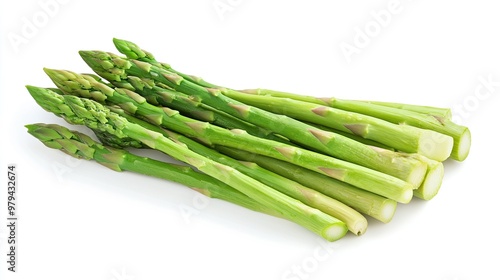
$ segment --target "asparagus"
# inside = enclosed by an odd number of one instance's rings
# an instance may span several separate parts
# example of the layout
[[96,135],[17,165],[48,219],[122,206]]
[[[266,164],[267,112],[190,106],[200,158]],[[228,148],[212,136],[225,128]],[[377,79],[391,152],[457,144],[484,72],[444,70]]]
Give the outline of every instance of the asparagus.
[[256,180],[247,176],[228,166],[217,163],[190,150],[183,144],[173,141],[159,133],[146,129],[139,125],[129,122],[124,118],[106,108],[101,104],[92,100],[68,95],[59,95],[46,89],[28,86],[28,90],[38,104],[44,109],[62,117],[69,122],[75,124],[82,124],[92,129],[102,130],[120,137],[128,137],[138,140],[149,147],[163,152],[176,159],[194,166],[200,171],[225,183],[246,195],[257,202],[278,212],[284,217],[318,234],[327,240],[332,241],[339,239],[345,235],[347,228],[343,222],[320,211],[312,208],[263,184]]
[[[332,98],[321,98],[263,89],[247,90],[244,92],[265,95],[270,95],[280,97],[285,97],[302,101],[320,104],[348,111],[352,111],[383,119],[396,124],[404,123],[412,126],[435,131],[453,137],[454,141],[451,157],[462,162],[467,157],[470,149],[471,136],[468,128],[454,124],[451,120],[451,113],[450,109],[425,106],[420,106],[397,103],[383,103],[371,102],[374,106],[370,106],[370,103],[359,101],[354,101],[354,103],[366,103],[360,108],[355,110],[351,110],[349,104],[339,105],[343,100]],[[175,70],[169,64],[157,62],[151,53],[141,49],[136,44],[124,40],[114,39],[115,45],[119,51],[130,58],[152,63],[178,75],[187,80],[203,87],[212,88],[220,88],[224,91],[233,92],[233,90],[223,88],[219,86],[209,83],[198,77],[187,75]],[[437,149],[433,143],[441,143],[441,139],[435,138],[427,144],[429,151]],[[368,108],[374,108],[374,113],[367,113],[372,111],[363,111]]]
[[[307,168],[341,180],[356,186],[407,204],[412,198],[413,185],[397,178],[380,172],[304,149],[273,141],[252,136],[241,130],[230,131],[207,123],[198,121],[182,116],[178,112],[164,107],[160,108],[147,103],[145,99],[132,91],[124,89],[113,89],[96,81],[92,77],[79,75],[69,71],[45,69],[47,73],[57,86],[65,92],[85,97],[92,97],[97,100],[111,102],[119,106],[129,113],[138,115],[153,123],[200,140],[206,144],[227,146],[241,149],[302,165]],[[419,161],[412,160],[423,167],[423,175],[427,167]],[[377,154],[386,154],[378,151]]]
[[[397,125],[383,120],[358,113],[355,113],[312,103],[286,98],[275,97],[271,96],[247,94],[235,91],[224,91],[225,95],[246,104],[279,114],[283,114],[300,120],[314,123],[329,127],[376,141],[394,148],[397,150],[409,153],[418,153],[435,160],[442,161],[446,160],[450,155],[453,145],[453,138],[443,135],[434,131],[421,129],[412,126],[402,125]],[[428,149],[429,144],[433,145],[435,149]],[[434,140],[439,138],[439,142]]]
[[[352,100],[345,100],[334,98],[318,98],[277,91],[262,89],[256,90],[245,90],[245,92],[260,95],[267,95],[279,97],[284,97],[304,101],[313,102],[314,100],[318,103],[335,108],[367,115],[385,120],[397,124],[403,123],[412,126],[435,131],[453,138],[453,148],[451,154],[451,158],[462,162],[468,155],[471,143],[471,135],[468,128],[454,123],[450,120],[439,116],[435,116],[389,106],[383,106],[378,104]],[[429,153],[436,150],[440,147],[433,144],[447,140],[444,138],[435,138],[426,145]]]
[[204,104],[197,98],[165,88],[157,86],[151,86],[151,81],[137,77],[129,76],[126,80],[114,83],[115,86],[138,92],[141,96],[145,97],[148,103],[158,106],[165,106],[179,111],[187,116],[203,121],[209,122],[221,127],[232,129],[240,129],[244,130],[250,134],[259,137],[282,142],[287,142],[286,138],[274,134],[270,131],[254,125],[233,116],[210,107]]
[[428,200],[432,199],[438,192],[441,186],[444,174],[444,168],[443,163],[429,159],[425,157],[418,155],[411,155],[426,163],[428,167],[426,176],[423,182],[419,188],[414,190],[414,196],[415,196],[421,199]]
[[258,180],[267,185],[291,197],[296,199],[313,208],[315,208],[344,222],[350,231],[356,235],[361,235],[366,231],[367,221],[362,215],[350,207],[313,189],[308,188],[294,181],[265,169],[254,163],[247,161],[238,161],[223,155],[214,150],[207,147],[179,134],[168,131],[166,131],[171,138],[184,144],[190,149],[206,157],[222,164],[230,166],[246,175]]
[[152,64],[159,67],[174,73],[191,82],[206,88],[220,88],[220,87],[203,80],[202,78],[196,76],[185,74],[174,69],[167,63],[159,62],[156,60],[152,53],[142,49],[134,43],[129,41],[115,38],[113,38],[113,42],[118,51],[123,54],[130,59],[134,59]]
[[[346,205],[315,190],[306,187],[298,183],[263,168],[254,163],[246,161],[239,161],[224,155],[197,142],[177,133],[160,128],[154,125],[126,114],[124,111],[112,110],[129,121],[140,125],[145,128],[162,134],[167,137],[184,144],[191,150],[197,153],[222,164],[230,166],[246,175],[258,180],[267,185],[308,205],[334,217],[344,222],[350,231],[356,235],[361,235],[366,231],[367,225],[367,220],[358,212]],[[121,139],[111,139],[112,144],[120,143]],[[129,147],[128,142],[123,142],[120,147]],[[107,143],[111,137],[107,137],[103,143]]]
[[127,75],[140,76],[166,84],[176,90],[191,94],[198,97],[207,104],[213,107],[242,118],[256,125],[264,127],[305,146],[343,160],[367,167],[396,177],[418,186],[422,180],[425,173],[425,165],[418,161],[413,161],[405,156],[401,156],[396,153],[391,154],[385,153],[381,154],[365,145],[340,135],[318,129],[314,127],[288,117],[267,112],[232,100],[222,95],[218,89],[207,89],[192,83],[173,73],[144,62],[124,59],[118,56],[108,53],[96,51],[80,51],[81,55],[87,63],[95,72],[109,80],[119,82],[127,79]]
[[[401,109],[429,115],[440,118],[447,119],[451,119],[451,110],[448,108],[444,108],[409,104],[388,102],[372,101],[359,101],[389,107]],[[266,89],[257,88],[259,89],[254,89],[240,90],[243,92],[253,94],[271,96],[285,98],[323,105],[330,106],[334,98],[323,98],[297,94]]]
[[405,110],[432,116],[438,119],[451,120],[452,116],[451,108],[442,108],[440,107],[426,106],[409,104],[389,102],[373,101],[363,101],[365,102],[373,104]]
[[[139,156],[122,149],[118,149],[102,145],[86,135],[77,131],[70,130],[62,126],[54,124],[44,124],[39,123],[35,124],[26,125],[28,132],[39,140],[46,146],[53,149],[57,149],[75,158],[90,160],[94,160],[100,164],[113,170],[118,172],[129,171],[171,181],[182,184],[209,197],[224,200],[244,207],[252,210],[280,217],[280,214],[272,209],[265,207],[240,192],[221,182],[205,174],[196,171],[189,167],[160,161],[150,158]],[[129,148],[130,142],[121,143]]]
[[[414,186],[414,195],[422,199],[429,200],[433,198],[438,192],[443,180],[444,174],[444,167],[442,163],[434,160],[428,159],[427,157],[417,154],[412,154],[407,156],[409,156],[426,164],[427,168],[426,174],[422,183],[418,186]],[[382,148],[381,151],[382,152],[391,148],[384,145],[374,141],[370,140],[354,135],[339,131],[336,132],[340,134],[344,133],[350,138],[368,145],[374,146],[372,147],[377,148]],[[319,127],[326,130],[331,129],[316,125]]]
[[[149,89],[147,85],[155,82],[149,81],[144,82],[145,78],[129,76],[125,80],[112,82],[115,86],[129,89],[134,91],[141,90],[141,95],[147,98],[148,102],[172,108],[190,116],[201,120],[210,122],[229,129],[242,129],[253,135],[277,141],[283,141],[268,131],[256,126],[257,133],[253,133],[253,128],[248,126],[249,123],[242,121],[238,118],[211,107],[201,102],[199,98],[189,97],[183,93],[151,86]],[[169,70],[194,83],[201,82],[200,78],[184,74],[176,71],[167,64],[158,62],[152,54],[139,48],[137,45],[129,41],[113,38],[113,42],[118,50],[129,58],[150,63],[164,69]],[[189,115],[190,112],[198,112],[199,110],[201,113]],[[201,110],[193,108],[193,106],[202,108]],[[203,117],[207,115],[212,116],[209,118]],[[205,86],[209,84],[204,83]],[[130,84],[127,80],[131,81]]]
[[223,153],[238,159],[250,160],[269,170],[316,190],[342,202],[365,214],[385,223],[388,223],[394,215],[397,205],[396,201],[371,193],[334,179],[290,163],[259,155],[227,147],[217,146],[216,148]]
[[360,142],[366,145],[373,146],[381,148],[388,150],[395,151],[395,149],[394,148],[372,140],[364,138],[360,136],[346,132],[328,127],[316,124],[311,123],[307,123],[318,128],[322,130],[329,131],[336,133],[349,138],[358,142]]

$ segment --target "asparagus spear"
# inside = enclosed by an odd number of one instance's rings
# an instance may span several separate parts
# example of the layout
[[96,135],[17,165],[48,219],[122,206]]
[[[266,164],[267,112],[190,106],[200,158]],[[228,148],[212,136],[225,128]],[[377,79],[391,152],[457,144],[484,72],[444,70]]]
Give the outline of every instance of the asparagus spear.
[[452,116],[451,108],[445,108],[429,106],[418,105],[399,103],[390,102],[372,101],[363,101],[365,102],[373,104],[405,110],[423,114],[432,116],[439,119],[446,120],[451,120]]
[[240,159],[250,160],[269,170],[316,190],[340,201],[352,207],[362,213],[372,217],[385,223],[389,222],[394,215],[397,205],[396,201],[389,199],[367,191],[357,188],[321,174],[317,173],[293,164],[267,157],[227,147],[217,146],[216,148],[223,153],[235,158]]
[[[267,95],[279,97],[283,97],[300,100],[317,101],[315,102],[335,108],[367,115],[385,120],[397,124],[403,123],[409,125],[425,129],[433,130],[442,134],[453,137],[453,148],[451,154],[451,158],[462,162],[468,155],[471,143],[471,135],[468,128],[454,123],[450,120],[442,117],[418,113],[411,110],[406,110],[394,107],[375,104],[361,101],[349,100],[345,100],[334,98],[317,98],[289,93],[263,89],[245,90],[245,92],[261,95]],[[434,145],[435,142],[445,141],[446,139],[437,138],[427,144],[429,152],[438,149],[439,146]]]
[[[102,145],[86,135],[77,131],[70,130],[62,126],[54,124],[43,124],[39,123],[35,124],[26,125],[30,134],[38,139],[46,146],[53,149],[57,149],[75,158],[90,160],[94,160],[100,164],[118,172],[125,171],[129,171],[175,182],[185,185],[209,197],[224,200],[247,208],[256,211],[280,217],[280,214],[272,209],[265,207],[240,192],[221,182],[205,174],[196,171],[189,167],[160,161],[150,158],[139,156],[122,149],[118,149]],[[130,142],[121,143],[129,148]]]
[[[124,111],[112,110],[132,123],[138,124],[145,128],[162,134],[167,137],[184,144],[191,150],[197,153],[222,164],[230,166],[246,175],[258,180],[267,185],[308,205],[334,217],[344,222],[352,233],[359,235],[363,234],[366,230],[367,226],[367,220],[360,213],[348,206],[317,191],[306,187],[296,182],[279,175],[261,167],[254,163],[243,160],[239,161],[224,155],[197,142],[177,133],[160,128],[154,125],[126,114]],[[109,141],[115,145],[120,142],[122,147],[129,147],[128,142],[121,143],[121,139],[111,139],[112,135],[105,138],[105,144]]]
[[[424,106],[409,104],[388,102],[372,101],[359,101],[389,107],[401,109],[429,115],[440,118],[447,119],[451,119],[451,110],[448,108],[433,107],[429,106]],[[305,95],[302,95],[272,90],[258,88],[260,89],[254,89],[240,90],[243,92],[253,94],[271,96],[285,98],[323,105],[330,106],[334,98],[322,98]]]
[[[327,175],[381,195],[391,198],[403,203],[411,201],[413,185],[389,175],[357,165],[303,149],[277,142],[252,136],[240,130],[230,131],[204,122],[200,122],[183,116],[176,111],[163,107],[154,106],[146,102],[144,98],[129,90],[123,89],[112,89],[90,77],[67,71],[46,69],[47,73],[58,87],[65,92],[85,97],[92,97],[97,100],[111,102],[119,106],[129,113],[138,115],[155,124],[198,139],[207,144],[213,145],[217,144],[241,149],[302,165],[307,168]],[[422,164],[424,174],[427,167]],[[417,164],[421,164],[421,162],[414,160]],[[410,162],[411,158],[404,158]],[[378,151],[377,154],[386,154]]]
[[[256,125],[264,127],[305,146],[343,160],[367,167],[399,178],[417,186],[420,184],[425,174],[425,165],[418,161],[413,161],[407,157],[396,154],[380,153],[363,144],[337,134],[321,130],[286,116],[278,115],[240,103],[222,95],[219,90],[206,89],[190,82],[175,74],[153,65],[143,62],[124,59],[118,56],[108,53],[96,51],[80,51],[81,55],[87,63],[95,72],[111,81],[123,81],[130,75],[143,77],[163,83],[176,90],[191,94],[198,97],[207,104],[213,107],[242,118]],[[288,149],[286,157],[291,155]],[[276,156],[283,157],[283,153]],[[137,91],[142,90],[138,87]]]
[[[224,91],[225,95],[246,104],[279,114],[283,114],[299,120],[310,122],[333,128],[379,142],[394,148],[397,150],[409,153],[418,153],[435,160],[442,161],[446,160],[450,155],[453,145],[453,138],[443,135],[434,131],[421,129],[412,126],[402,125],[398,125],[376,118],[358,113],[355,113],[317,104],[292,99],[261,95],[246,94],[241,92],[233,91]],[[433,145],[435,149],[428,149],[429,144]],[[434,140],[439,138],[439,142]]]
[[311,123],[307,123],[318,128],[322,130],[329,131],[336,133],[349,138],[358,142],[360,142],[366,145],[373,146],[381,148],[388,150],[395,151],[395,149],[394,148],[372,140],[364,138],[360,136],[346,132],[328,127],[316,124]]
[[28,86],[29,92],[41,107],[62,117],[72,124],[82,124],[92,129],[102,130],[120,137],[128,137],[135,139],[152,148],[163,152],[176,159],[194,166],[200,171],[225,183],[265,206],[275,210],[288,219],[318,234],[327,240],[332,241],[339,239],[345,235],[347,228],[343,222],[320,211],[312,208],[263,184],[256,180],[247,176],[228,166],[217,163],[198,154],[188,149],[185,145],[166,138],[162,134],[146,129],[139,125],[131,123],[124,118],[110,111],[101,104],[91,100],[67,95],[59,95],[46,89]]
[[441,186],[444,174],[444,168],[443,163],[429,159],[425,157],[418,155],[411,155],[426,163],[428,167],[426,176],[423,182],[419,188],[414,190],[414,196],[415,196],[421,199],[428,200],[432,199],[438,192]]
[[289,142],[283,137],[275,134],[270,131],[254,125],[233,116],[210,107],[202,103],[198,98],[187,95],[183,93],[152,85],[154,82],[134,76],[130,76],[125,80],[113,83],[117,87],[139,92],[141,96],[145,97],[148,103],[158,106],[165,106],[177,110],[187,116],[203,121],[209,122],[221,127],[232,129],[240,129],[244,130],[250,134],[259,137],[281,142]]

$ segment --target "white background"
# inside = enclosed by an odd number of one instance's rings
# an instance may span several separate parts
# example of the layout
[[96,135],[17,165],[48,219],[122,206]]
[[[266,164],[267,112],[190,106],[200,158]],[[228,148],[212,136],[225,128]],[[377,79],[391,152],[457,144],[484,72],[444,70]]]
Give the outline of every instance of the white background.
[[[498,264],[500,250],[498,160],[498,122],[500,115],[500,63],[500,6],[497,1],[364,1],[252,1],[248,0],[160,1],[61,1],[45,9],[40,5],[50,0],[3,1],[0,8],[1,35],[0,58],[1,175],[0,279],[93,279],[97,280],[206,279],[430,279],[442,280],[500,279]],[[469,158],[461,163],[450,161],[445,163],[446,174],[441,191],[435,199],[426,203],[416,199],[408,205],[400,205],[392,222],[386,225],[370,219],[368,231],[361,238],[349,234],[342,240],[329,244],[291,222],[248,211],[217,200],[203,201],[191,190],[176,184],[131,173],[115,173],[93,162],[77,161],[55,150],[50,150],[26,133],[25,123],[63,123],[60,119],[38,107],[23,85],[52,86],[41,68],[48,67],[90,72],[76,52],[82,49],[114,50],[112,36],[134,41],[177,69],[232,88],[269,88],[321,96],[405,102],[454,108],[457,121],[471,128],[474,143]],[[17,164],[18,175],[18,273],[6,271],[6,168],[9,163]],[[382,25],[375,22],[375,15],[389,10],[391,15]],[[341,49],[341,44],[356,47],[356,53],[346,56]],[[488,92],[480,79],[490,79],[496,83]],[[197,209],[187,219],[181,209]],[[361,41],[367,27],[370,38]]]

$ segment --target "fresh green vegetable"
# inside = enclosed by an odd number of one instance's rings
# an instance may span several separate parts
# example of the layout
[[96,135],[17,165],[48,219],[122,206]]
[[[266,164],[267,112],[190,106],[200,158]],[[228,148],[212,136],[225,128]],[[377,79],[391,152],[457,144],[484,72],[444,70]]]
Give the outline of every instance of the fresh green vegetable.
[[[244,207],[292,221],[330,241],[343,237],[348,230],[357,235],[363,234],[368,226],[365,214],[387,224],[394,215],[398,203],[408,203],[414,196],[428,201],[438,193],[443,181],[445,160],[449,157],[461,161],[469,155],[471,137],[469,129],[451,122],[451,109],[400,103],[339,99],[330,97],[322,98],[264,89],[236,90],[213,84],[198,77],[180,72],[129,41],[114,38],[113,43],[125,57],[100,51],[80,51],[80,55],[96,74],[79,74],[63,70],[44,69],[58,89],[27,86],[29,92],[41,107],[73,124],[84,125],[93,130],[101,144],[84,134],[58,125],[36,124],[27,125],[28,132],[48,147],[60,150],[74,157],[95,161],[115,171],[130,171],[178,182],[210,197],[225,200]],[[155,149],[191,166],[176,165],[140,156],[126,150],[128,148],[148,148]]]
[[401,109],[414,112],[432,116],[438,119],[447,120],[451,120],[452,116],[451,108],[445,108],[428,106],[418,105],[399,103],[390,102],[370,101],[363,101],[365,102],[379,105],[389,107]]
[[[404,181],[380,172],[304,149],[273,141],[252,136],[241,130],[228,130],[182,116],[178,112],[165,107],[157,107],[146,102],[145,98],[127,89],[113,89],[97,81],[91,77],[82,75],[67,71],[46,69],[47,73],[58,87],[65,92],[84,97],[90,97],[98,101],[112,102],[131,114],[137,114],[152,123],[194,138],[211,145],[221,145],[241,149],[302,165],[306,168],[319,172],[359,187],[401,202],[406,203],[411,200],[413,185]],[[423,174],[416,186],[420,184],[426,169],[426,165],[420,165]],[[411,158],[403,157],[410,162]],[[421,164],[418,160],[413,162]],[[388,163],[394,164],[394,160]]]

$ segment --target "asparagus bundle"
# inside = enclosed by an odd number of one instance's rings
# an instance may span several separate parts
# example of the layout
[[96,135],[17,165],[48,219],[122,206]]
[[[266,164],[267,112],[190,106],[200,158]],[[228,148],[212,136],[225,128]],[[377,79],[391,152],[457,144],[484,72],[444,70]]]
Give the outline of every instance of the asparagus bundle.
[[[113,82],[118,82],[122,84],[124,80],[128,82],[128,76],[140,76],[148,79],[154,83],[162,83],[178,91],[193,95],[212,107],[255,124],[274,131],[306,147],[311,148],[340,159],[358,164],[396,177],[416,185],[420,184],[426,169],[420,164],[410,160],[406,157],[396,154],[379,153],[378,151],[371,149],[367,146],[340,135],[325,131],[283,115],[279,115],[254,107],[246,105],[223,95],[219,89],[208,89],[186,80],[175,73],[145,62],[124,59],[110,53],[95,51],[80,51],[80,54],[87,64],[98,74]],[[295,150],[281,149],[280,153],[286,153],[285,157],[290,158],[296,155]],[[139,91],[148,84],[142,84],[138,87],[134,87],[134,90]]]
[[310,207],[243,174],[229,166],[221,164],[200,155],[189,149],[183,144],[168,138],[157,132],[149,130],[139,125],[133,123],[106,108],[102,105],[92,100],[66,95],[62,96],[47,89],[28,86],[29,92],[40,106],[46,110],[64,118],[69,123],[82,125],[114,135],[119,138],[129,137],[140,142],[149,147],[165,153],[176,159],[194,166],[198,170],[227,184],[263,205],[275,210],[282,216],[303,226],[320,235],[327,240],[334,241],[345,235],[347,228],[343,222],[316,209]]
[[[250,209],[290,220],[331,241],[341,238],[348,230],[357,235],[363,234],[367,227],[366,215],[386,223],[391,220],[399,203],[409,203],[413,196],[430,201],[438,192],[444,176],[443,161],[449,157],[462,161],[469,154],[470,134],[468,128],[452,123],[450,109],[397,103],[319,98],[263,89],[238,91],[214,84],[176,70],[167,64],[156,60],[153,55],[129,41],[114,39],[115,46],[125,57],[101,51],[80,51],[81,58],[98,74],[78,74],[65,70],[43,69],[59,89],[28,86],[28,91],[42,108],[63,118],[71,124],[85,125],[93,130],[102,144],[81,133],[56,125],[35,124],[27,125],[28,131],[48,147],[58,149],[75,157],[94,160],[116,171],[130,171],[178,182],[211,197],[228,201]],[[157,149],[188,165],[180,166],[138,156],[126,150],[131,147]]]
[[[165,107],[157,107],[147,103],[143,97],[129,90],[119,88],[115,90],[103,84],[88,76],[83,76],[67,71],[46,69],[47,73],[60,89],[71,94],[87,97],[96,96],[96,100],[106,100],[121,107],[129,113],[136,114],[155,124],[195,138],[211,145],[222,145],[242,149],[297,164],[301,164],[306,168],[316,171],[345,182],[404,203],[410,202],[413,186],[408,183],[386,174],[319,154],[308,150],[277,142],[252,136],[241,130],[235,130],[231,131],[203,122],[184,117],[177,112]],[[411,172],[415,174],[414,170],[421,172],[421,162],[417,161],[410,162],[411,158],[400,157],[410,163],[418,166],[399,170]],[[422,181],[423,175],[417,179],[418,185]],[[376,152],[381,155],[385,155],[385,151],[381,152]],[[390,164],[402,162],[394,160]],[[368,147],[369,150],[375,150]]]

